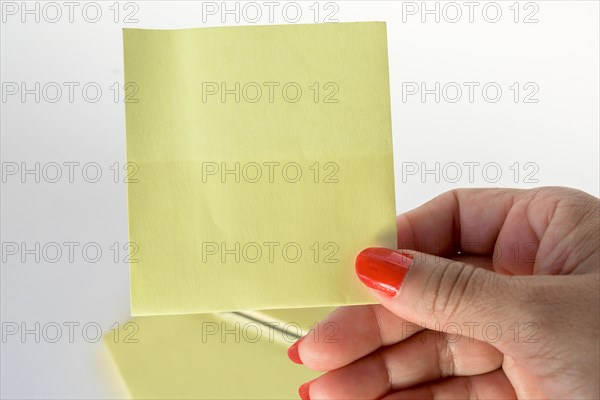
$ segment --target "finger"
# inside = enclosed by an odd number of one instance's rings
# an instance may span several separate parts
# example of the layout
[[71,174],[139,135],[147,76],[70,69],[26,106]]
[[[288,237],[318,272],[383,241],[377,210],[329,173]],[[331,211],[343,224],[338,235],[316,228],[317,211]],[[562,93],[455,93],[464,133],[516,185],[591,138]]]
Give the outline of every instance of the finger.
[[449,378],[435,383],[393,393],[385,397],[384,400],[412,400],[416,399],[425,400],[431,400],[496,399],[517,399],[514,390],[502,370],[498,370],[482,375]]
[[532,320],[532,289],[539,280],[516,279],[467,264],[417,252],[400,252],[387,249],[371,248],[360,253],[356,261],[356,272],[362,282],[370,288],[379,302],[399,317],[430,329],[443,330],[460,329],[461,335],[492,343],[499,348],[511,342],[510,327],[516,323],[526,323]]
[[[290,352],[298,351],[298,356],[302,363],[312,369],[323,371],[333,370],[346,365],[382,347],[399,342],[421,331],[421,327],[402,319],[380,305],[362,305],[358,306],[339,307],[313,328],[298,342],[290,347]],[[292,353],[291,358],[295,358]]]
[[[520,199],[528,195],[528,191],[513,189],[458,189],[444,193],[415,209],[397,217],[398,242],[398,248],[409,249],[440,255],[452,255],[462,250],[475,254],[492,254],[496,239],[513,204]],[[480,244],[474,247],[474,243]]]
[[329,398],[333,399],[354,398],[379,398],[389,392],[436,380],[450,376],[476,375],[496,370],[502,365],[503,355],[496,349],[486,343],[452,335],[430,331],[424,331],[390,347],[384,348],[345,367],[327,373],[310,384],[310,398]]
[[486,269],[490,271],[494,271],[494,268],[492,258],[488,256],[472,254],[461,254],[450,258],[454,261],[475,265],[475,266]]
[[[598,238],[597,225],[589,221],[597,221],[600,209],[598,199],[583,192],[572,189],[554,187],[528,190],[506,189],[458,189],[444,193],[421,206],[397,217],[398,247],[452,258],[457,252],[493,256],[493,267],[497,272],[516,275],[547,274],[563,274],[588,268],[598,258],[586,244],[590,237]],[[589,263],[581,266],[580,259],[589,259]],[[570,256],[578,253],[578,257]]]

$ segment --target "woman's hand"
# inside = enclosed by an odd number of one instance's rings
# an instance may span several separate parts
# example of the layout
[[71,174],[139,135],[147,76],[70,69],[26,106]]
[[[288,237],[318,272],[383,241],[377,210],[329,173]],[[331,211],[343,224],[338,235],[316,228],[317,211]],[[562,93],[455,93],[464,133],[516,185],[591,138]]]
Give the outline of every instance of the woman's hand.
[[300,387],[302,399],[424,399],[503,398],[535,399],[544,398],[599,399],[600,395],[599,313],[600,305],[600,215],[598,199],[579,191],[563,188],[542,188],[533,190],[471,189],[447,192],[418,208],[398,217],[398,247],[404,250],[366,249],[357,257],[356,272],[380,304],[339,308],[289,349],[290,358],[312,369],[329,372]]

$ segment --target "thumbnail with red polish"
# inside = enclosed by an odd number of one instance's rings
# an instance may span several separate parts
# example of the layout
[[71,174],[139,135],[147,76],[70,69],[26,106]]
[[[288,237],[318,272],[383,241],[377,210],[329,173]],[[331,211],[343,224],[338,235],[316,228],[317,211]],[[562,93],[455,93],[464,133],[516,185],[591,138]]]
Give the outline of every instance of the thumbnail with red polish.
[[297,364],[303,364],[301,359],[299,355],[298,345],[299,345],[300,340],[296,341],[292,346],[290,346],[287,352],[288,356],[288,358],[292,361]]
[[392,297],[398,294],[398,292],[411,265],[414,257],[408,253],[395,251],[390,249],[382,248],[367,248],[360,253],[356,259],[356,272],[360,280],[368,287],[375,289],[388,296]]

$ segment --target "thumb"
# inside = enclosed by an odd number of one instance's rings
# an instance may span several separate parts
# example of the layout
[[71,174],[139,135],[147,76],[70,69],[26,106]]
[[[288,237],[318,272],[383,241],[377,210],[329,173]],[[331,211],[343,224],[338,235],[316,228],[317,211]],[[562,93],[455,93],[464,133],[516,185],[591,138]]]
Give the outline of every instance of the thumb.
[[513,338],[515,328],[532,322],[527,320],[526,306],[530,292],[524,282],[473,265],[415,251],[378,248],[369,248],[362,251],[356,259],[356,272],[360,280],[369,287],[379,302],[395,314],[426,329],[441,331],[476,339],[493,344],[497,347],[509,344]]

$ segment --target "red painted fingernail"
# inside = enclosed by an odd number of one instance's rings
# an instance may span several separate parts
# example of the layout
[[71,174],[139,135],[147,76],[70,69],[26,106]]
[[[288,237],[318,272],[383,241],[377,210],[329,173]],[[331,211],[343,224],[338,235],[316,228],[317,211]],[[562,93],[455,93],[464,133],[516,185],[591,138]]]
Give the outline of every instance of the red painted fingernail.
[[413,261],[413,256],[408,253],[395,251],[390,249],[382,248],[367,248],[360,253],[356,259],[356,272],[360,280],[368,287],[375,289],[388,296],[392,297],[398,294],[398,292]]
[[300,386],[298,391],[299,395],[302,400],[310,400],[309,389],[313,381],[310,381],[305,383]]
[[297,341],[296,341],[293,345],[289,347],[288,352],[287,350],[288,357],[290,360],[297,364],[303,364],[299,354],[298,346],[301,339]]

